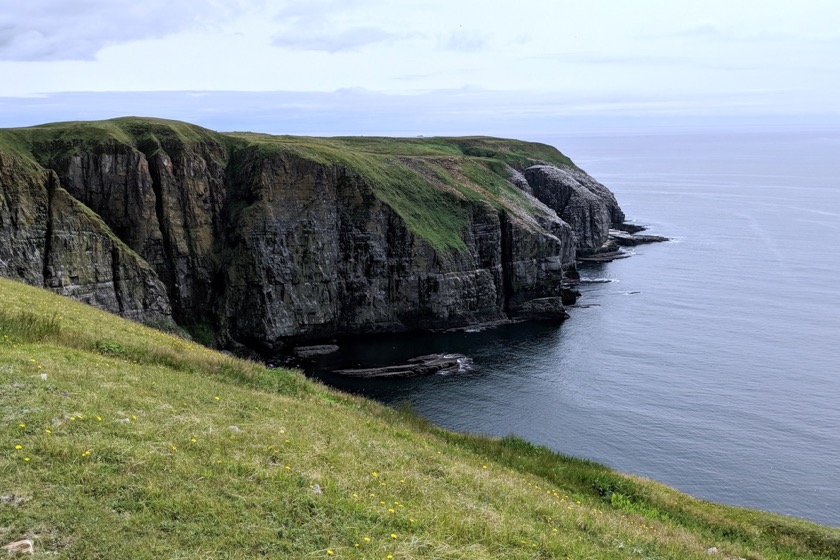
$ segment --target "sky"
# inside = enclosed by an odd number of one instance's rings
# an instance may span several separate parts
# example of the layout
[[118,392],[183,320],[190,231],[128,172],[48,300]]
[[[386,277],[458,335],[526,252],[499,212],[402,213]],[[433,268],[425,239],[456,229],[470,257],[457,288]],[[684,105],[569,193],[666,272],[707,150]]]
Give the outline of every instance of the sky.
[[531,135],[629,129],[722,126],[762,127],[770,123],[840,124],[840,2],[833,0],[577,0],[482,0],[320,0],[298,1],[228,0],[30,0],[23,2],[3,1],[0,18],[0,128],[66,120],[86,120],[136,115],[181,119],[217,129],[299,134],[464,134]]

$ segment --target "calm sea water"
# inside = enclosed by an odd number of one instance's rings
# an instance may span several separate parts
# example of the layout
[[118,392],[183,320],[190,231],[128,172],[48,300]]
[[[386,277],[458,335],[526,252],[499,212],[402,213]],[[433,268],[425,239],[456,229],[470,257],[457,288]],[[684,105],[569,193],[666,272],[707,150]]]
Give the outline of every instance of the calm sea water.
[[[840,166],[840,133],[788,133],[780,134],[687,135],[548,139],[615,192],[628,217],[651,226],[650,232],[674,238],[673,242],[636,248],[632,258],[582,269],[581,303],[591,307],[570,309],[571,319],[562,324],[526,324],[473,333],[382,338],[348,346],[321,364],[317,374],[331,384],[392,404],[408,401],[419,414],[446,428],[497,435],[515,434],[566,454],[594,459],[623,471],[650,477],[704,499],[768,510],[840,526]],[[336,365],[389,363],[428,352],[461,352],[473,358],[476,367],[465,374],[396,381],[353,382],[336,378],[325,372]]]

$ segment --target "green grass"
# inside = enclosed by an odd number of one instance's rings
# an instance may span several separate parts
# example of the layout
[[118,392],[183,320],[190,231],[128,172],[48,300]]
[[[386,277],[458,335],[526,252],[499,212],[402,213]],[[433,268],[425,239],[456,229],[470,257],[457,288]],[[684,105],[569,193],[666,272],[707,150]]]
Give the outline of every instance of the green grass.
[[528,199],[524,193],[507,180],[507,168],[502,165],[492,165],[500,163],[492,159],[488,162],[480,161],[468,162],[462,165],[462,173],[485,192],[485,196],[498,208],[512,208],[522,209],[531,214],[538,212],[532,201]]
[[54,141],[58,140],[69,144],[92,145],[110,141],[135,146],[138,140],[152,134],[162,138],[188,144],[203,142],[219,142],[223,140],[223,136],[213,131],[188,123],[164,119],[140,117],[123,117],[102,121],[83,121],[61,122],[7,130],[7,132],[16,135],[29,145],[36,143]]
[[770,514],[712,504],[694,499],[646,479],[626,476],[591,462],[562,456],[515,438],[496,439],[448,432],[430,425],[408,410],[395,410],[315,384],[293,371],[267,369],[256,363],[239,360],[31,287],[0,278],[0,497],[0,542],[33,538],[37,558],[389,558],[648,558],[701,559],[715,545],[721,558],[808,559],[840,557],[840,530]]
[[43,171],[32,154],[29,146],[26,141],[13,131],[9,129],[0,129],[0,170],[8,166],[12,168],[17,175],[29,174],[30,175],[36,175]]
[[150,147],[166,146],[169,150],[203,143],[220,146],[226,149],[230,146],[230,140],[218,133],[192,124],[164,119],[131,117],[124,117],[101,121],[80,121],[51,123],[29,127],[0,130],[0,148],[14,147],[19,153],[27,154],[27,158],[46,167],[54,159],[74,155],[83,151],[122,146],[148,151]]

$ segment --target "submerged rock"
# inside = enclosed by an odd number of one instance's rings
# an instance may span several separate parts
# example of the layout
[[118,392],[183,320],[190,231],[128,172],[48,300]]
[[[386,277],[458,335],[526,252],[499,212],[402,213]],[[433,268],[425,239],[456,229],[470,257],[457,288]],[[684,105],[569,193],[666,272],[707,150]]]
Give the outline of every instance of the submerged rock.
[[300,346],[294,348],[293,353],[298,358],[308,359],[333,353],[339,350],[339,346],[332,344],[326,344],[322,345]]
[[618,246],[633,246],[651,243],[665,242],[670,240],[666,237],[655,235],[644,235],[628,233],[613,228],[610,232],[610,237]]
[[356,369],[343,369],[335,370],[332,372],[346,377],[367,378],[400,378],[422,376],[434,374],[447,375],[463,372],[471,367],[472,359],[460,354],[432,354],[413,358],[402,364],[388,366]]
[[641,235],[634,232],[644,231],[646,227],[630,224],[618,224],[615,228],[609,229],[608,241],[602,245],[600,249],[592,253],[579,255],[577,261],[583,263],[603,263],[610,262],[614,260],[626,258],[633,255],[624,251],[620,247],[630,247],[645,244],[663,242],[669,241],[669,238],[656,235]]

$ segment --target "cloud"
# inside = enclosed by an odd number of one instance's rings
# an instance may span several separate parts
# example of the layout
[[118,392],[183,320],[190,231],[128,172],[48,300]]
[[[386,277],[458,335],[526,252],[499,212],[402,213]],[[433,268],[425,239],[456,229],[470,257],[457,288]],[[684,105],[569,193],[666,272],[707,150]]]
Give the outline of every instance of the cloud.
[[727,40],[732,38],[731,33],[714,24],[708,23],[703,23],[687,28],[681,30],[666,36],[670,37],[701,38],[728,39]]
[[726,27],[710,23],[704,23],[685,28],[670,34],[660,35],[665,38],[682,38],[704,40],[712,40],[724,42],[814,42],[818,43],[829,42],[835,42],[840,39],[840,35],[834,34],[795,34],[776,30],[772,31],[765,29],[750,32],[740,29],[735,29],[731,27]]
[[683,65],[687,63],[686,56],[634,54],[601,53],[595,52],[568,52],[539,55],[531,57],[532,59],[547,60],[564,63],[575,64],[612,65],[642,66],[655,65]]
[[322,24],[325,19],[329,19],[345,13],[354,11],[357,7],[364,6],[365,0],[310,0],[303,2],[289,2],[278,11],[275,18],[278,22],[309,26]]
[[323,51],[332,53],[357,50],[366,46],[392,41],[402,37],[375,27],[353,27],[337,32],[323,31],[317,32],[308,30],[302,31],[294,30],[275,36],[272,42],[274,46],[288,48],[296,50]]
[[371,45],[382,44],[417,37],[417,33],[391,31],[386,26],[378,25],[371,15],[383,11],[366,0],[311,0],[304,2],[292,2],[281,8],[273,19],[284,30],[275,34],[272,40],[273,46],[302,51],[339,52],[356,51]]
[[26,2],[6,2],[0,15],[0,60],[27,61],[66,60],[91,60],[104,47],[114,44],[137,40],[162,37],[181,30],[202,27],[213,21],[221,21],[237,8],[230,3],[226,6],[213,0],[192,0],[188,2],[173,2],[169,0],[144,0],[140,2],[129,0],[85,0],[70,2],[63,0],[30,0]]
[[483,49],[488,44],[488,38],[475,32],[461,29],[449,33],[449,35],[442,37],[439,41],[439,45],[440,49],[461,52],[475,52]]

